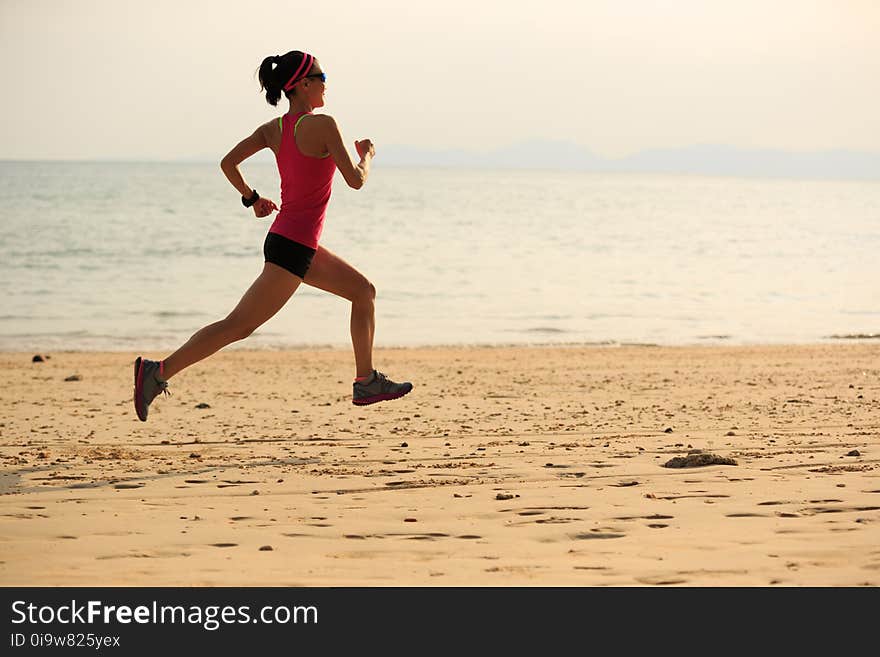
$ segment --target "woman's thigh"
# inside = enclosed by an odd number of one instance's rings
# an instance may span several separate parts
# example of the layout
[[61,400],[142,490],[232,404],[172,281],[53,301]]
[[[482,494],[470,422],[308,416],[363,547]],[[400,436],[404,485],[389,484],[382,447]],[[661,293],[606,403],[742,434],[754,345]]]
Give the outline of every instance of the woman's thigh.
[[304,280],[306,284],[352,301],[368,294],[372,296],[376,293],[368,279],[356,269],[340,257],[320,245],[313,258]]
[[245,293],[237,305],[226,319],[240,325],[256,328],[275,315],[294,293],[303,280],[279,266],[266,262],[262,272]]

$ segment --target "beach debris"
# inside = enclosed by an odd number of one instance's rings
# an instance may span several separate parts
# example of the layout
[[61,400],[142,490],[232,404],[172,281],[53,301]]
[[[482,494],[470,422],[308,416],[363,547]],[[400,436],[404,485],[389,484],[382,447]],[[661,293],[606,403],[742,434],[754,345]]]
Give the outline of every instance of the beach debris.
[[203,402],[198,404],[194,407],[197,409],[208,409],[212,407],[208,404]]
[[73,374],[73,375],[68,376],[63,380],[66,382],[70,382],[81,381],[82,379],[81,375],[77,374]]
[[260,494],[258,490],[253,490],[251,494],[252,496]]
[[501,500],[501,501],[513,499],[515,497],[520,497],[517,495],[510,494],[504,493],[498,493],[495,498],[497,500]]
[[858,450],[854,449],[847,453],[846,456],[850,456],[855,457],[861,456],[861,454]]
[[727,436],[736,436],[736,434],[732,429],[725,434]]
[[675,457],[666,462],[662,467],[673,468],[701,467],[712,465],[738,465],[734,459],[720,456],[700,450],[691,450],[686,457]]
[[417,519],[415,518],[404,518],[404,522],[417,522]]
[[640,485],[638,481],[633,480],[631,481],[623,481],[613,485],[617,487],[628,487]]
[[38,354],[33,356],[32,361],[34,363],[40,362],[44,362],[44,357]]
[[198,459],[202,458],[201,457],[201,455],[197,453],[194,452],[189,455],[189,458]]
[[404,448],[408,447],[408,443],[406,442],[404,442],[400,444],[400,447]]
[[671,427],[667,427],[664,431],[666,433],[673,433],[673,429]]
[[264,545],[259,548],[259,551],[272,551],[275,549],[270,545]]

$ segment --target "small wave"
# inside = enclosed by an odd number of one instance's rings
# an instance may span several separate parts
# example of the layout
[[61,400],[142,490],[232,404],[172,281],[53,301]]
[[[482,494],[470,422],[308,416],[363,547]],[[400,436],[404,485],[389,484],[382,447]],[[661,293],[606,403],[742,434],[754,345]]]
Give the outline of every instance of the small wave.
[[530,333],[543,333],[556,334],[569,333],[566,330],[553,327],[533,327],[523,330],[523,332]]
[[194,317],[205,316],[205,313],[194,311],[159,311],[155,313],[156,317],[164,319],[170,318],[183,317]]

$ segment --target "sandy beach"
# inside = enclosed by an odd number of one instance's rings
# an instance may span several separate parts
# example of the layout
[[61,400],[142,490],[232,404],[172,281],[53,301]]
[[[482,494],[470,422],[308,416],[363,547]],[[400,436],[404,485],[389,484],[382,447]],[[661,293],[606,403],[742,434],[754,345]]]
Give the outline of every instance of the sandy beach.
[[[35,364],[32,353],[0,353],[5,382],[0,393],[0,586],[234,586],[541,585],[829,586],[880,585],[880,344],[865,342],[806,346],[718,347],[594,347],[438,348],[377,350],[376,365],[393,378],[413,380],[416,390],[401,400],[359,409],[351,404],[352,357],[348,350],[224,351],[171,381],[172,396],[155,400],[147,423],[138,422],[131,405],[133,354],[58,352]],[[698,450],[736,464],[674,468],[663,465]]]

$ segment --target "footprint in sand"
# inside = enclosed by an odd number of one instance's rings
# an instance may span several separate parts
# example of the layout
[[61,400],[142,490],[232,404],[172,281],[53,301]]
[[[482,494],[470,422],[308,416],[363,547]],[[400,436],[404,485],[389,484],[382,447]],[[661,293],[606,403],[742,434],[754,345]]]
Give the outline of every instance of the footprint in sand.
[[571,538],[575,540],[611,539],[625,537],[625,534],[605,532],[600,532],[587,532],[575,534]]
[[636,578],[636,581],[645,584],[659,586],[665,586],[686,584],[688,580],[682,579],[678,579],[667,577],[658,576],[654,577],[642,577]]

